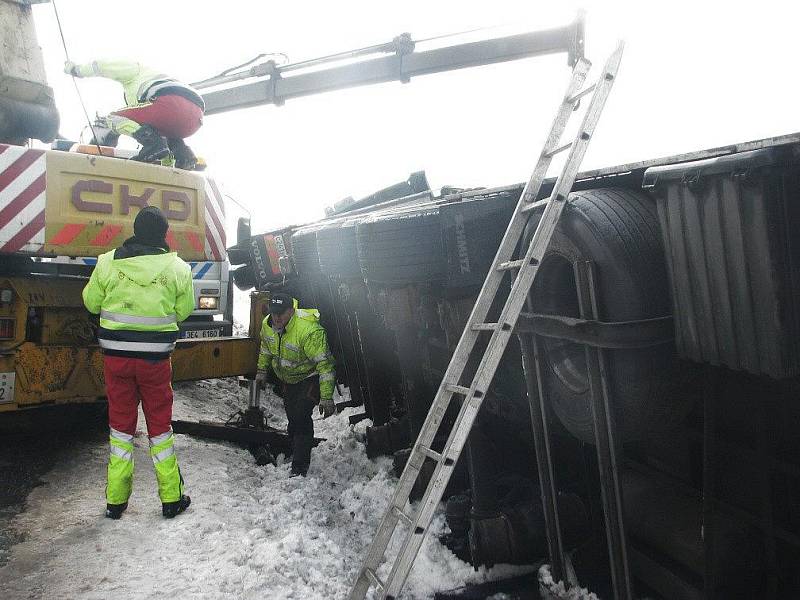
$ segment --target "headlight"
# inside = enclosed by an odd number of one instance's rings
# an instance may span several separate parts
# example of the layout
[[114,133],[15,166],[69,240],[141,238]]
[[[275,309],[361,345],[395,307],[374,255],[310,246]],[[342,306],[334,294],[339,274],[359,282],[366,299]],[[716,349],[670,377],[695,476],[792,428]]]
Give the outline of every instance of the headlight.
[[218,297],[212,297],[200,296],[198,304],[199,309],[205,309],[210,310],[217,309],[218,305]]

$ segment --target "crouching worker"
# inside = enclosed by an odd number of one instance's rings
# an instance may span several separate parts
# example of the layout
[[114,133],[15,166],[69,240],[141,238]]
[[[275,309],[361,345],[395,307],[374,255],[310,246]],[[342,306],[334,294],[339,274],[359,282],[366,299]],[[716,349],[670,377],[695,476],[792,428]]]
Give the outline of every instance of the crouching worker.
[[[75,77],[101,77],[115,80],[123,86],[126,108],[115,111],[101,120],[105,131],[102,139],[95,139],[93,143],[115,146],[120,133],[132,137],[143,146],[135,159],[144,162],[156,162],[167,157],[172,151],[177,169],[193,170],[198,162],[191,149],[185,144],[184,139],[192,135],[201,127],[205,106],[201,96],[190,86],[136,62],[116,60],[96,60],[90,63],[80,65],[69,61],[65,62],[65,72]],[[100,138],[100,131],[95,134]]]
[[335,412],[333,397],[335,385],[334,361],[328,349],[326,332],[319,322],[319,312],[315,309],[298,309],[296,300],[284,293],[276,293],[271,296],[269,306],[270,314],[264,319],[261,331],[261,344],[256,381],[262,386],[269,381],[277,382],[277,392],[282,396],[288,420],[287,432],[292,449],[291,476],[306,475],[309,467],[314,433],[312,414],[314,407],[319,403],[319,411],[326,419]]
[[134,468],[133,452],[139,400],[142,404],[164,517],[171,518],[184,511],[190,505],[190,498],[182,492],[184,485],[174,448],[174,438],[171,427],[173,397],[170,355],[178,337],[178,323],[188,317],[195,305],[190,267],[169,249],[165,237],[169,225],[160,208],[149,206],[140,211],[134,222],[134,236],[126,240],[119,249],[100,255],[89,282],[83,291],[83,300],[89,312],[100,315],[98,341],[104,353],[104,372],[108,404],[110,444],[106,492],[106,518],[118,519],[126,508],[131,493]]

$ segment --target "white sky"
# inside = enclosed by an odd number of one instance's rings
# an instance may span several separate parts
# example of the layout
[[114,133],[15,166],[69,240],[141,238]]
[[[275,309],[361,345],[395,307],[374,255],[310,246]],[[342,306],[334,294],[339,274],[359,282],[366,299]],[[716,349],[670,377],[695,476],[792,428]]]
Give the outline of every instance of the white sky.
[[[619,78],[583,167],[599,167],[798,131],[796,55],[800,9],[797,2],[731,2],[559,0],[525,2],[444,0],[301,2],[155,0],[57,0],[71,59],[77,62],[113,57],[132,57],[188,82],[202,79],[263,52],[284,52],[295,61],[388,41],[406,30],[418,39],[485,26],[511,25],[482,35],[548,28],[570,22],[579,6],[587,9],[587,56],[599,67],[620,38],[627,44]],[[322,217],[323,207],[350,195],[359,197],[406,178],[412,171],[425,169],[433,187],[502,185],[527,180],[569,75],[564,54],[417,78],[407,84],[389,83],[292,100],[282,107],[267,106],[207,117],[203,129],[189,141],[229,192],[253,212],[254,233]],[[64,57],[50,4],[34,6],[39,39],[62,118],[61,133],[74,139],[85,124],[70,78],[61,72]],[[102,80],[83,80],[79,83],[90,113],[111,111],[122,102],[118,84]],[[236,218],[229,218],[228,228],[233,232]]]

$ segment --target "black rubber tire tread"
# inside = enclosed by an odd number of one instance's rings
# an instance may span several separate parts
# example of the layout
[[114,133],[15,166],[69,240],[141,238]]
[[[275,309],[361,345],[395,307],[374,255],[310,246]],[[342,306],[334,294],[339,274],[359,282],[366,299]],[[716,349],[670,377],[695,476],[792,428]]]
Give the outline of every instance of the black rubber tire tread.
[[227,249],[227,256],[230,265],[234,266],[248,263],[250,260],[249,248],[245,247],[241,247],[237,245]]
[[401,213],[395,218],[382,217],[376,221],[366,221],[357,225],[356,238],[361,271],[365,280],[398,285],[425,282],[444,279],[446,272],[446,259],[442,243],[440,221],[438,211],[427,210],[416,213]]
[[320,229],[317,233],[316,240],[320,270],[327,275],[355,278],[361,277],[356,240],[355,222],[344,226],[336,226]]
[[240,290],[245,291],[254,288],[256,284],[256,276],[251,265],[243,265],[235,268],[230,271],[230,275],[233,280],[235,286]]
[[[577,317],[573,292],[557,288],[556,282],[563,287],[565,279],[557,278],[552,267],[590,259],[596,266],[600,320],[609,322],[634,320],[665,316],[671,313],[670,293],[658,219],[654,202],[643,193],[620,189],[599,189],[573,193],[559,223],[531,292],[533,311]],[[649,348],[625,350],[604,350],[618,435],[622,441],[640,439],[653,432],[667,429],[686,416],[694,398],[682,392],[687,378],[694,377],[694,370],[685,366],[679,367],[672,343]],[[585,442],[595,443],[588,387],[580,391],[569,386],[556,374],[561,364],[557,352],[564,348],[563,343],[542,337],[544,363],[543,376],[553,410],[570,433]],[[535,226],[528,225],[524,239],[529,240]],[[569,350],[577,353],[584,352],[580,346],[570,345]],[[538,222],[538,215],[530,221]]]
[[299,275],[303,276],[319,274],[320,270],[319,261],[319,256],[317,248],[317,230],[304,231],[300,230],[293,235],[291,239],[292,255],[295,266]]

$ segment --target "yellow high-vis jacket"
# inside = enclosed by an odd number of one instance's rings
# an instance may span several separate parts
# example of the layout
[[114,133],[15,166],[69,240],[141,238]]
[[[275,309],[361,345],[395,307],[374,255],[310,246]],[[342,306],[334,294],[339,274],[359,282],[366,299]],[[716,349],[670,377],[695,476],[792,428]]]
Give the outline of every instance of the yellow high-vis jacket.
[[272,371],[281,381],[291,384],[297,383],[315,374],[319,374],[321,399],[332,399],[335,386],[334,360],[328,348],[326,331],[319,323],[319,312],[315,309],[295,308],[294,314],[281,334],[272,329],[269,315],[264,319],[261,331],[261,346],[258,364],[259,371]]

